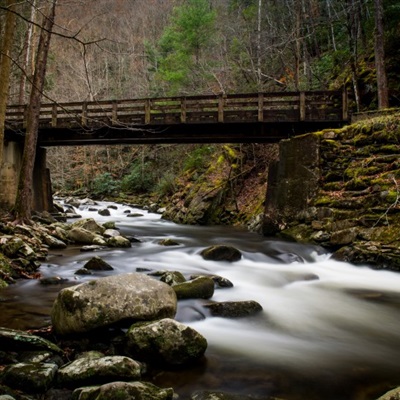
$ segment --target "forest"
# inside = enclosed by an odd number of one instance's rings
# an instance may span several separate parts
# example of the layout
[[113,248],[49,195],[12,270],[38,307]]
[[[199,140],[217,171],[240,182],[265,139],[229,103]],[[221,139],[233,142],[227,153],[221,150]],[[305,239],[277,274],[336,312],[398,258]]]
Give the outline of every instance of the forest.
[[[93,101],[179,95],[344,89],[350,93],[352,112],[399,106],[400,102],[399,68],[400,64],[400,5],[397,0],[79,0],[28,0],[24,1],[2,0],[0,4],[1,57],[0,64],[0,132],[4,134],[4,114],[7,104],[27,104],[34,122],[36,108],[42,102]],[[48,161],[55,190],[65,192],[88,192],[100,196],[130,193],[163,196],[171,195],[178,190],[179,178],[188,174],[198,174],[210,161],[225,158],[227,165],[242,165],[239,175],[245,170],[263,174],[277,149],[263,145],[242,146],[192,145],[153,145],[153,146],[66,148],[49,149]],[[27,155],[26,174],[21,174],[20,189],[29,185],[29,171],[32,167]],[[28,194],[16,199],[16,209],[26,208]]]

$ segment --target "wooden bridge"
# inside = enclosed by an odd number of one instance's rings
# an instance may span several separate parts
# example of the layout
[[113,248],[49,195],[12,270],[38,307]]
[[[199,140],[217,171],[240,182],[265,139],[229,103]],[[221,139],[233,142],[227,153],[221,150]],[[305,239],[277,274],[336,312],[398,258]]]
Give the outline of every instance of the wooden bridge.
[[[40,111],[39,146],[53,146],[103,144],[197,143],[219,143],[274,142],[295,135],[327,128],[342,126],[348,119],[348,105],[346,92],[336,91],[311,91],[301,92],[259,93],[203,96],[172,97],[106,101],[43,104]],[[16,105],[7,107],[6,122],[6,138],[12,140],[23,139],[26,126],[26,105]]]

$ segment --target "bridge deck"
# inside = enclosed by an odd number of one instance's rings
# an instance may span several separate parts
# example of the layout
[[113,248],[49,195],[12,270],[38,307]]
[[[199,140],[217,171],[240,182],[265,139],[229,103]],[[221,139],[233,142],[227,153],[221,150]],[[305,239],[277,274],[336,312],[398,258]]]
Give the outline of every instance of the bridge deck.
[[[346,93],[336,91],[293,92],[238,94],[215,96],[168,97],[162,98],[107,101],[43,104],[40,111],[39,145],[46,146],[98,144],[150,143],[246,142],[273,142],[289,136],[323,128],[339,126],[348,121]],[[23,135],[26,127],[26,106],[16,105],[7,107],[6,122],[6,131],[9,136]]]

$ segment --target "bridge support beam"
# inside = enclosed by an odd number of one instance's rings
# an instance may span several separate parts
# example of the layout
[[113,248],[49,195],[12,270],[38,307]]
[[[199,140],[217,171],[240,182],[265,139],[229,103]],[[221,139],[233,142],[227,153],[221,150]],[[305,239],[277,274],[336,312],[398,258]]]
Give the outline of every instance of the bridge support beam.
[[[7,141],[4,146],[4,156],[3,163],[0,169],[0,183],[1,187],[0,196],[0,205],[3,209],[10,210],[14,206],[17,193],[19,175],[22,162],[23,147],[22,143]],[[32,208],[36,211],[53,211],[53,207],[50,175],[49,171],[46,167],[46,150],[43,148],[38,148],[35,161],[33,183],[33,201]]]
[[283,140],[279,143],[279,160],[269,167],[267,191],[263,227],[263,233],[266,237],[274,235],[289,225],[291,221],[298,219],[309,210],[311,200],[316,196],[319,187],[320,169],[319,161],[320,155],[319,135],[314,134],[310,134]]
[[0,184],[1,188],[0,195],[0,206],[4,209],[11,209],[15,202],[18,184],[19,172],[21,167],[22,157],[22,145],[17,142],[7,142],[4,144],[3,163],[0,169]]

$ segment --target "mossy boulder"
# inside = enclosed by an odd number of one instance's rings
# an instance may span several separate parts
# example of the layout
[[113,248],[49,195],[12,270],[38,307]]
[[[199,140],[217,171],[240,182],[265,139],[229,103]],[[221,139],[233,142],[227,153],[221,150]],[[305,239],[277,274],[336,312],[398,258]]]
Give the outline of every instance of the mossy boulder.
[[201,276],[192,280],[180,283],[173,285],[173,289],[176,294],[178,299],[208,299],[213,296],[214,292],[215,285],[213,279],[205,276]]
[[3,383],[13,388],[18,389],[23,388],[25,392],[32,393],[42,393],[47,391],[53,385],[58,368],[56,364],[48,363],[18,363],[8,366],[5,370],[2,377]]
[[140,363],[128,357],[122,356],[115,356],[95,357],[88,355],[77,359],[59,369],[57,377],[58,383],[61,387],[76,387],[84,385],[88,385],[101,384],[116,381],[133,381],[141,379],[141,371],[142,367]]
[[91,330],[116,324],[127,324],[137,321],[153,320],[163,318],[173,318],[176,312],[177,300],[174,290],[168,285],[144,274],[134,273],[105,277],[61,290],[53,305],[51,316],[54,330],[59,334],[85,333]]
[[103,235],[103,234],[106,229],[104,226],[100,225],[92,218],[87,218],[74,222],[71,227],[72,228],[81,228],[96,234]]
[[120,235],[116,235],[118,236],[113,236],[107,239],[107,244],[109,247],[120,248],[127,248],[131,247],[131,243],[129,239],[124,237]]
[[187,365],[201,358],[207,349],[207,340],[199,333],[192,328],[176,321],[168,318],[156,322],[140,323],[132,325],[126,335],[127,353],[136,359],[154,363],[157,365],[163,364],[176,366]]
[[49,351],[56,354],[62,354],[62,350],[57,346],[53,343],[39,336],[33,335],[23,331],[5,328],[1,326],[0,331],[0,350],[9,351],[33,351],[44,350]]
[[168,285],[173,286],[186,282],[186,279],[182,273],[178,271],[166,271],[160,276],[160,280],[163,282],[167,283]]
[[142,400],[173,400],[174,392],[172,388],[160,388],[148,382],[123,382],[115,381],[117,382],[108,383],[101,386],[96,386],[79,388],[73,391],[72,400],[125,400],[129,399]]
[[80,244],[92,244],[105,245],[106,243],[102,237],[98,234],[90,231],[83,228],[77,227],[73,228],[71,228],[68,232],[68,239],[73,242]]

